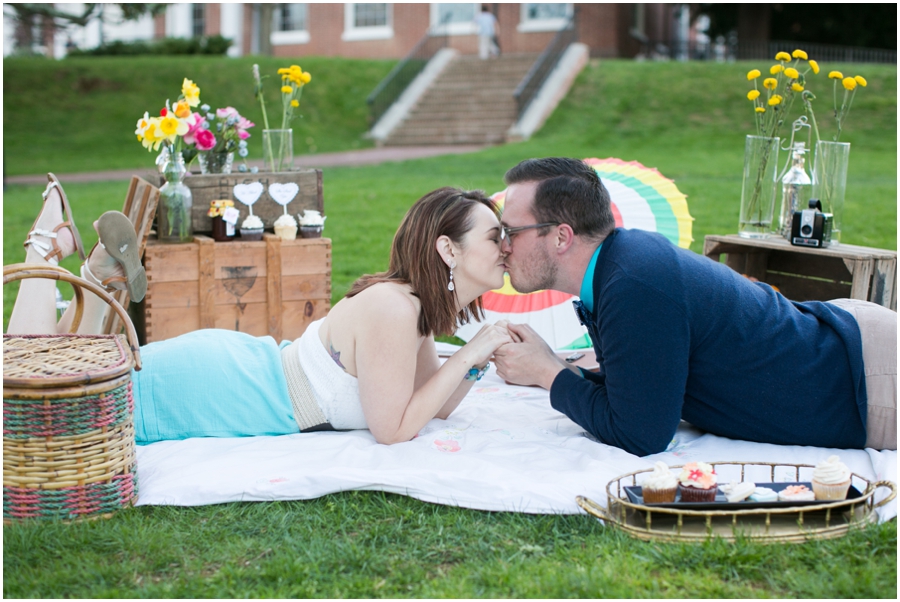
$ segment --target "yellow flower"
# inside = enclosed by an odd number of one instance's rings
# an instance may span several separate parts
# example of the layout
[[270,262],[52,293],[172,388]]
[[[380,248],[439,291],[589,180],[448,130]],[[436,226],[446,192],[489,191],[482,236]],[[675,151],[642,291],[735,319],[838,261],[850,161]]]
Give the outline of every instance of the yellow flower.
[[853,77],[847,77],[842,80],[842,84],[845,89],[850,90],[854,90],[857,86],[857,82]]
[[283,75],[289,74],[291,70],[288,68],[279,68],[277,72],[278,74]]
[[188,132],[189,126],[183,121],[178,119],[171,113],[160,119],[157,127],[160,134],[160,137],[168,139],[169,142],[174,142],[177,136],[182,136]]
[[795,92],[801,92],[805,89],[804,88],[803,86],[796,82],[795,82],[791,85],[791,89]]
[[842,79],[843,77],[842,73],[838,71],[831,71],[828,76],[829,78],[834,79]]
[[863,77],[858,75],[854,77],[855,80],[860,86],[865,87],[867,86],[867,80]]
[[779,73],[785,69],[782,65],[778,64],[779,65],[773,65],[770,69],[770,74],[775,75]]
[[150,121],[148,112],[145,112],[142,118],[137,121],[135,133],[139,142],[145,137],[145,132],[150,125]]
[[142,145],[149,151],[153,151],[158,150],[164,138],[159,130],[159,117],[148,118],[145,112],[145,119],[147,124],[143,132]]
[[747,73],[747,79],[749,80],[753,80],[759,77],[760,77],[761,73],[758,69],[753,69]]
[[299,106],[299,101],[296,99],[295,99],[290,102],[291,106],[295,108]]
[[311,80],[311,74],[307,72],[303,72],[301,76],[302,79],[304,84],[308,84]]
[[756,107],[755,110],[758,113],[763,113],[767,110],[763,107]]
[[747,93],[747,96],[748,100],[752,101],[759,97],[761,93],[757,90],[752,90]]
[[285,94],[291,94],[293,90],[294,89],[290,86],[284,86],[281,88],[281,92]]
[[183,119],[189,117],[191,113],[190,107],[187,101],[183,100],[175,103],[173,110],[176,116]]
[[808,56],[806,52],[802,50],[798,49],[795,49],[792,54],[793,58],[797,58],[805,60],[809,59],[808,58]]
[[814,74],[818,74],[820,70],[818,63],[814,60],[809,60],[808,62]]
[[200,91],[199,87],[192,81],[184,77],[182,88],[182,94],[190,107],[195,107],[199,105],[200,101],[199,99]]
[[775,60],[782,61],[789,61],[791,60],[791,56],[786,52],[780,52],[775,55]]
[[768,99],[768,105],[773,106],[775,106],[781,103],[782,99],[782,97],[778,95],[773,95],[772,97]]
[[777,80],[774,78],[766,78],[763,83],[763,86],[768,89],[773,90],[776,88],[777,84]]
[[799,72],[794,68],[790,67],[784,70],[784,72],[785,76],[791,79],[795,79],[799,78]]

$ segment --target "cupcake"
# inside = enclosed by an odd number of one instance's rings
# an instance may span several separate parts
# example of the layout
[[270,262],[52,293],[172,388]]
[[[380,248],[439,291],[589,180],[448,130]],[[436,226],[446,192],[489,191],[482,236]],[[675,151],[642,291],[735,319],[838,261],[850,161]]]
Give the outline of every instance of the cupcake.
[[657,461],[652,472],[642,483],[642,495],[644,503],[657,503],[674,502],[677,490],[678,480],[665,463],[660,461]]
[[282,214],[274,223],[274,228],[275,234],[284,240],[295,240],[297,233],[297,224],[294,218],[288,214]]
[[257,216],[252,214],[247,216],[241,225],[241,237],[243,240],[258,241],[262,239],[264,229],[264,225],[261,219]]
[[837,455],[832,455],[826,460],[817,464],[813,473],[812,486],[816,500],[845,500],[851,483],[849,470],[846,465],[842,463]]
[[752,494],[749,496],[749,500],[755,502],[774,502],[778,500],[778,494],[773,489],[765,487],[756,487]]
[[814,492],[804,485],[791,485],[786,487],[778,493],[778,500],[788,502],[813,501],[817,498]]
[[302,238],[317,238],[321,237],[324,227],[324,222],[327,216],[322,216],[318,210],[304,210],[303,216],[299,216],[300,232]]
[[712,466],[703,462],[691,462],[684,466],[679,476],[681,498],[681,502],[714,502],[717,492],[717,480],[715,472]]
[[750,482],[740,482],[738,483],[731,483],[722,487],[723,493],[725,493],[727,503],[734,503],[743,501],[753,494],[756,488],[755,484]]

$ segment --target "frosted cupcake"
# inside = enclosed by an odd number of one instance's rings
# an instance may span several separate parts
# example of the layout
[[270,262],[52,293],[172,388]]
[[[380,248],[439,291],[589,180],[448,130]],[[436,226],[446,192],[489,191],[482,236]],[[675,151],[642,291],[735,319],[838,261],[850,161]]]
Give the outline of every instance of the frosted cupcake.
[[264,225],[261,219],[257,216],[251,214],[246,217],[241,226],[241,237],[243,240],[258,241],[262,239],[264,229]]
[[791,485],[786,487],[778,493],[778,500],[788,502],[813,501],[817,498],[814,492],[804,485]]
[[832,455],[824,461],[819,463],[814,469],[812,482],[812,486],[816,500],[845,500],[851,483],[849,470],[846,465],[842,463],[837,455]]
[[318,210],[304,210],[303,215],[299,216],[300,232],[302,238],[321,238],[324,227],[324,222],[327,216],[322,216]]
[[660,461],[657,461],[652,472],[642,483],[642,495],[644,503],[657,503],[674,502],[678,485],[678,480],[665,463]]
[[275,234],[284,240],[295,240],[297,233],[297,224],[294,218],[288,214],[282,214],[274,223],[274,228]]
[[703,462],[691,462],[684,466],[679,476],[681,496],[681,502],[714,502],[717,492],[717,477],[712,466]]

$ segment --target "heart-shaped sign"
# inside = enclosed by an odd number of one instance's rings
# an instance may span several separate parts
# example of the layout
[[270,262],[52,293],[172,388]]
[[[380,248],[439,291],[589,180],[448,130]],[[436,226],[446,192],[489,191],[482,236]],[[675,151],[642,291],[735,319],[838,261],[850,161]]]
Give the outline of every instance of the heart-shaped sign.
[[234,186],[233,190],[235,198],[250,208],[258,200],[264,191],[264,186],[261,182],[257,181],[247,184],[238,184]]
[[269,196],[277,203],[282,206],[286,206],[295,198],[299,191],[299,186],[294,182],[290,182],[286,183],[274,183],[269,185],[268,190]]

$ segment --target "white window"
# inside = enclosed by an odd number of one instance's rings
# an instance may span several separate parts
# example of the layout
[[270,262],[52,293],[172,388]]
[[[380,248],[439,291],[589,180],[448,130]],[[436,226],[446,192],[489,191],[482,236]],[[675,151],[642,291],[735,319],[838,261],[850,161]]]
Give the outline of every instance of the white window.
[[384,39],[389,39],[393,37],[391,4],[385,3],[345,3],[345,25],[341,40],[350,41]]
[[430,8],[430,23],[431,27],[440,26],[436,31],[452,35],[468,35],[477,34],[477,27],[474,20],[480,9],[481,5],[476,3],[431,3]]
[[308,43],[310,39],[308,27],[308,9],[306,3],[294,3],[290,4],[276,4],[273,11],[273,21],[271,39],[272,45],[300,44]]
[[564,27],[573,13],[573,5],[569,3],[522,3],[520,21],[517,30],[523,32],[557,31]]
[[205,35],[205,30],[206,12],[204,4],[196,3],[191,4],[192,34],[193,37],[200,37]]

